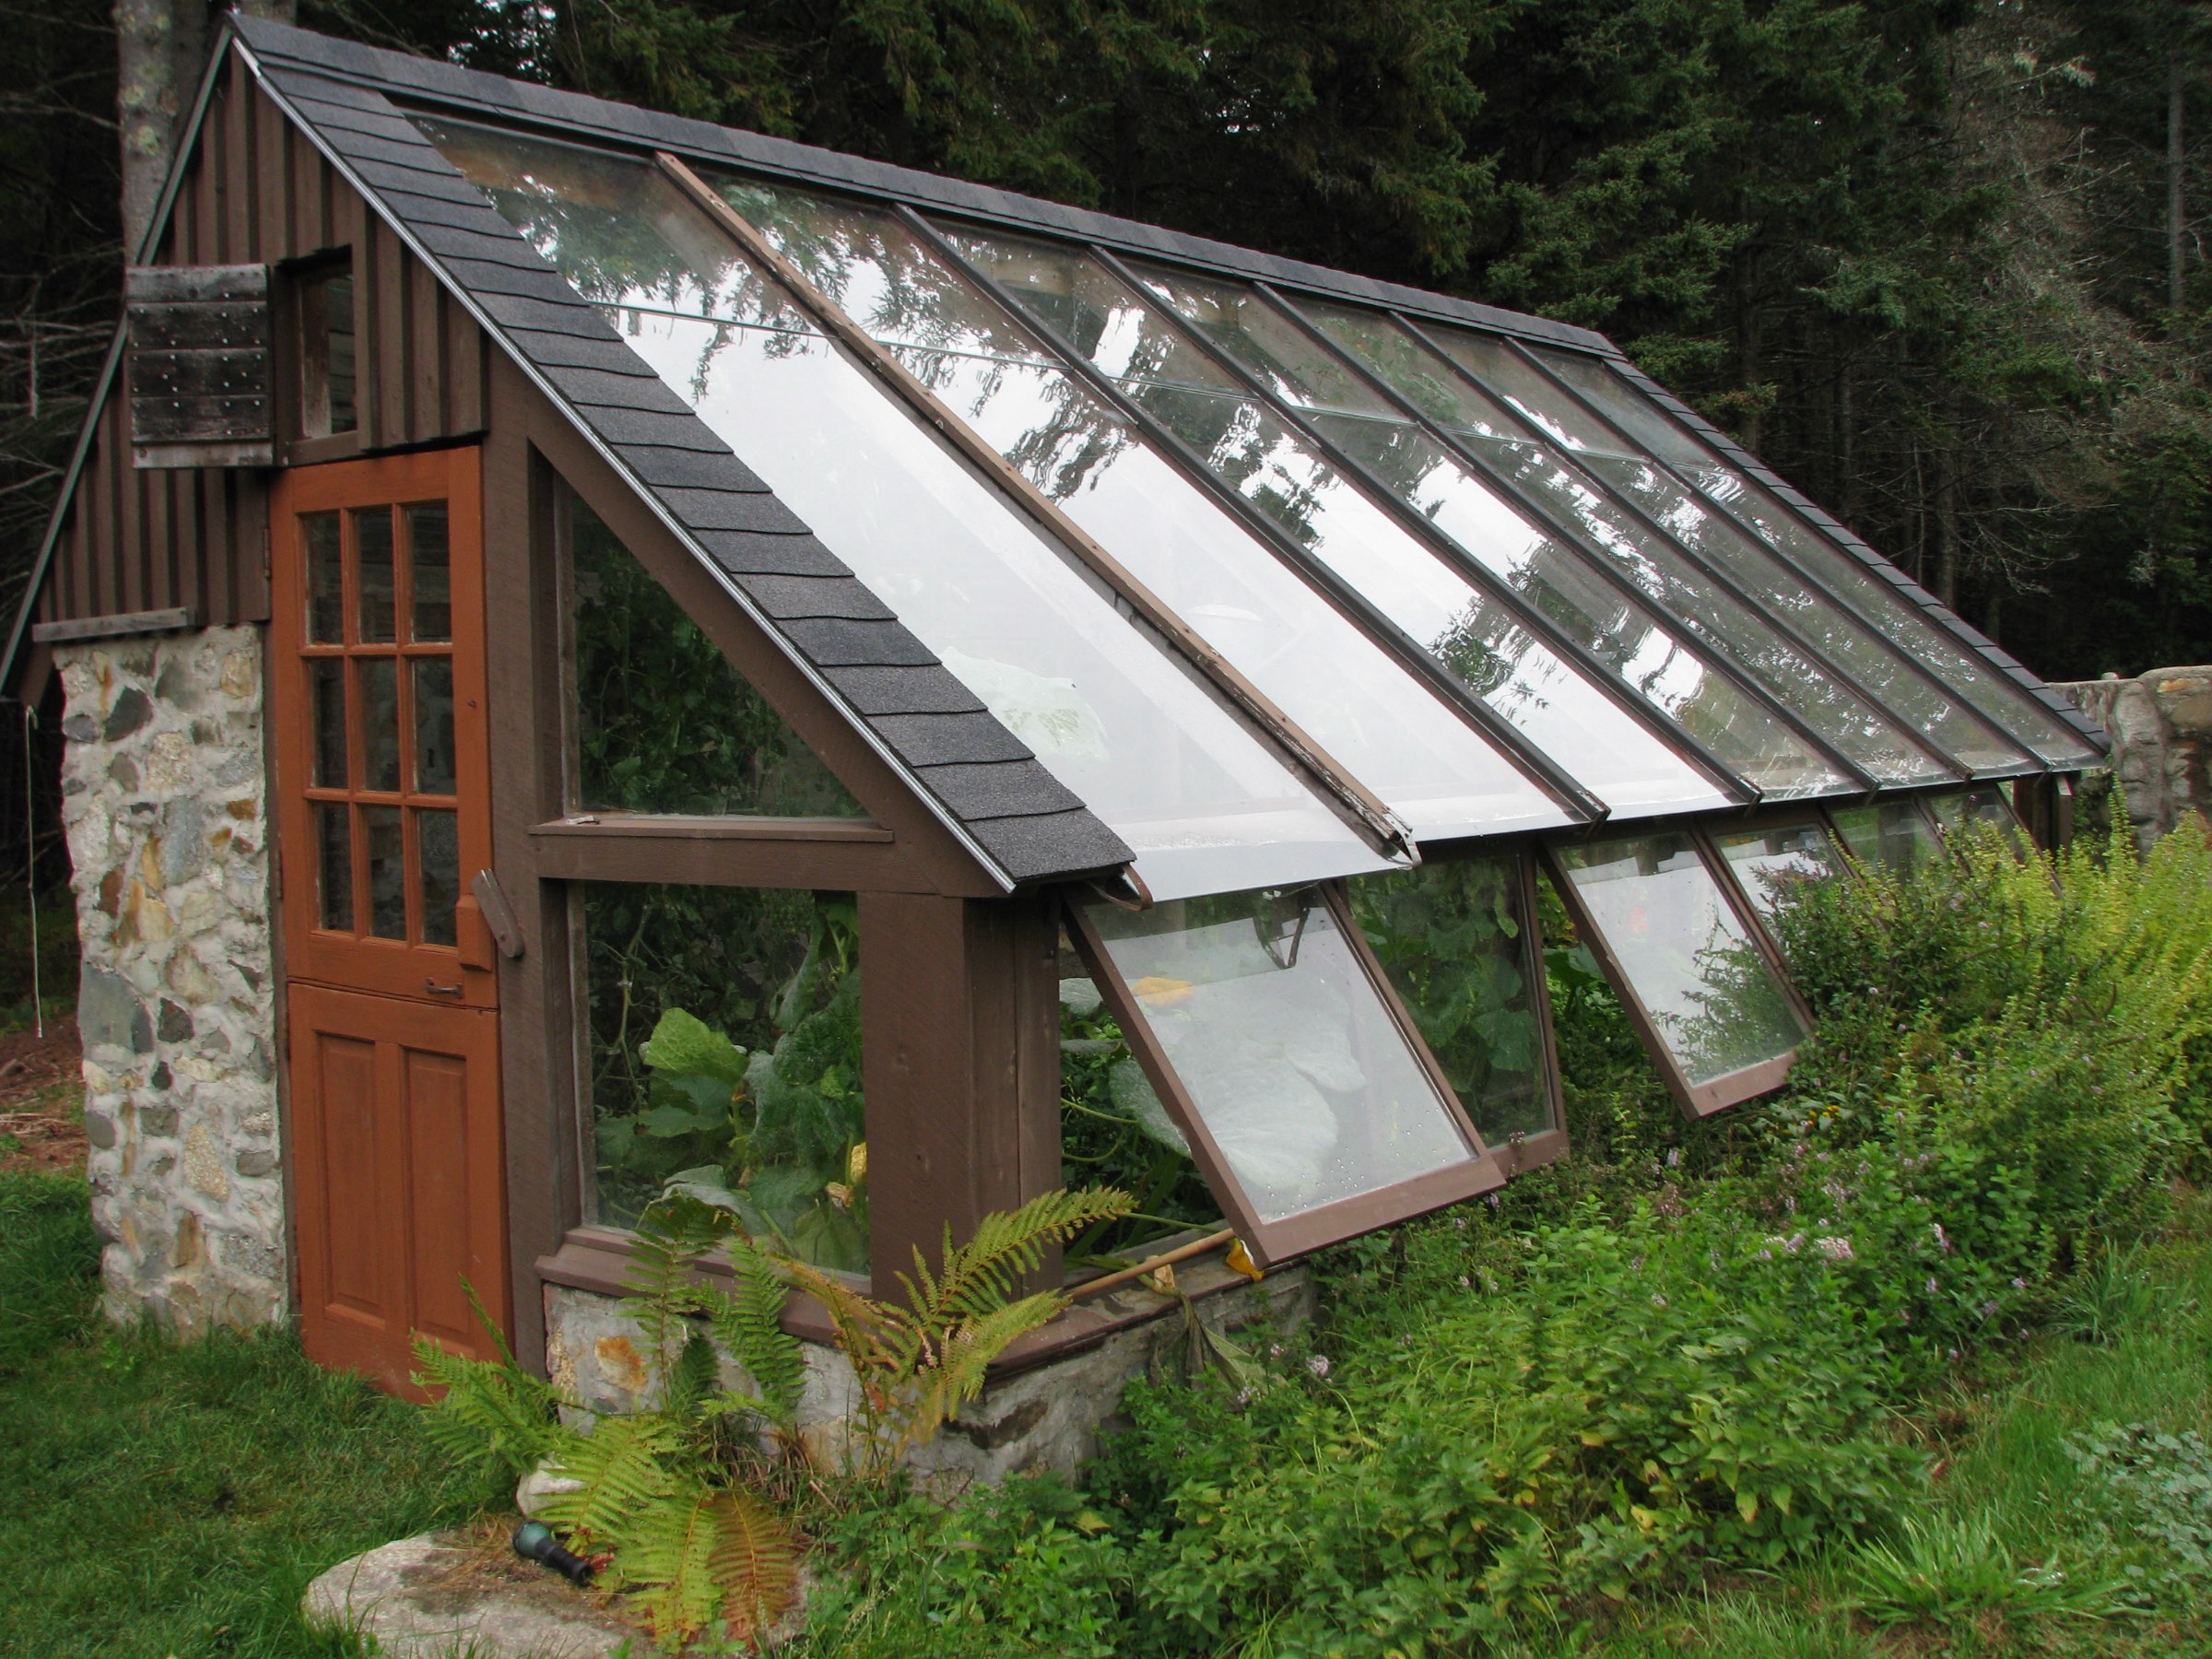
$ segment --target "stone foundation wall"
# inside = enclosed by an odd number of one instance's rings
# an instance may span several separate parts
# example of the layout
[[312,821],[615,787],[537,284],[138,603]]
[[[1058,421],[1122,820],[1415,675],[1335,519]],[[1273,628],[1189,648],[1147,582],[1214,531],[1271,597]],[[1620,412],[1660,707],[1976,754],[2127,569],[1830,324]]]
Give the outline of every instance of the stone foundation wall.
[[261,644],[255,629],[229,628],[56,647],[66,702],[63,795],[83,959],[79,997],[93,1219],[102,1240],[106,1307],[118,1319],[147,1311],[181,1332],[274,1321],[288,1312],[288,1263],[276,1096]]
[[[1169,1300],[1133,1286],[1100,1298],[1100,1312],[1160,1312],[1160,1316],[1112,1332],[1094,1345],[990,1382],[983,1394],[909,1461],[914,1471],[946,1490],[997,1481],[1011,1474],[1050,1470],[1070,1475],[1097,1451],[1100,1428],[1115,1418],[1125,1385],[1182,1337],[1183,1316]],[[638,1327],[613,1297],[552,1285],[546,1291],[547,1371],[559,1389],[594,1413],[635,1410],[652,1397]],[[1271,1272],[1256,1285],[1243,1282],[1194,1297],[1201,1319],[1217,1333],[1232,1331],[1265,1319],[1284,1332],[1303,1325],[1312,1313],[1312,1285],[1302,1266]],[[798,1412],[800,1431],[818,1459],[839,1461],[854,1408],[855,1379],[841,1351],[808,1342],[806,1383]],[[725,1381],[742,1384],[742,1375],[724,1355]]]
[[2136,678],[2054,684],[2054,688],[2101,725],[2112,742],[2112,785],[2143,848],[2175,827],[2191,811],[2212,821],[2212,666],[2154,669]]

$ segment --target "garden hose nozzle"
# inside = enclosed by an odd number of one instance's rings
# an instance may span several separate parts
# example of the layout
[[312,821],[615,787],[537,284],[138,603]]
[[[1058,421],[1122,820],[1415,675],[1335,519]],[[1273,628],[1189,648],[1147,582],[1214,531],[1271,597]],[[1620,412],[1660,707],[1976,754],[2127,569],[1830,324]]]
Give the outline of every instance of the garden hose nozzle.
[[512,1545],[518,1555],[558,1571],[578,1586],[588,1586],[594,1573],[593,1565],[559,1544],[548,1525],[537,1521],[525,1521],[515,1529]]

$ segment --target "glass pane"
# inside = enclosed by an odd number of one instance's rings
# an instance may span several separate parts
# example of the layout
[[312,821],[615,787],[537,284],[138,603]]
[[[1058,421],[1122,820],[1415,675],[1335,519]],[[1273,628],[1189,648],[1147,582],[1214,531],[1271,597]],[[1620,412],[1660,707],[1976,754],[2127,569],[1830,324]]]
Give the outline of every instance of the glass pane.
[[451,658],[413,658],[411,665],[415,735],[414,790],[419,794],[450,794],[456,793],[455,773],[453,665]]
[[1435,412],[1503,472],[1584,527],[1594,544],[1671,615],[1724,642],[1793,709],[1886,782],[1934,782],[1945,769],[1901,740],[1897,728],[1779,640],[1737,593],[1723,587],[1634,514],[1604,499],[1566,465],[1562,450],[1618,490],[1673,538],[1706,558],[1771,616],[1795,627],[1885,700],[1884,708],[1971,768],[2024,765],[2026,758],[1968,707],[1923,677],[1862,622],[1819,594],[1724,515],[1686,489],[1619,432],[1583,410],[1530,363],[1494,336],[1437,324],[1427,330],[1512,410],[1459,379],[1410,334],[1383,318],[1382,329],[1361,322],[1352,307],[1309,306],[1316,324],[1386,376],[1418,366],[1402,390],[1435,400],[1442,387],[1451,407]]
[[[1521,512],[1502,488],[1459,462],[1378,395],[1359,385],[1349,370],[1243,283],[1139,265],[1148,286],[1191,324],[1207,332],[1369,469],[1448,530],[1465,523],[1477,530],[1456,538],[1517,587],[1548,583],[1544,609],[1589,642],[1595,639],[1589,618],[1609,618],[1620,606],[1617,590],[1567,568],[1576,556],[1626,582],[1661,616],[1740,667],[1828,742],[1879,779],[1900,782],[1938,781],[1950,773],[1888,718],[1784,639],[1738,594],[1716,582],[1657,532],[1600,494],[1543,445],[1466,432],[1465,441],[1498,479],[1507,481],[1578,533],[1581,540],[1547,543],[1564,557],[1517,560],[1506,549],[1537,533],[1531,523],[1510,528]],[[1755,722],[1772,718],[1728,688],[1741,707],[1708,742],[1737,771],[1767,789],[1777,788],[1772,743],[1746,741]]]
[[1993,785],[1931,797],[1927,802],[1946,835],[1972,825],[1992,829],[2002,834],[2017,856],[2026,857],[2032,850],[2032,844],[2012,805],[2001,789]]
[[347,714],[344,685],[345,666],[341,659],[325,658],[308,661],[311,721],[313,737],[312,782],[316,787],[348,788]]
[[571,494],[569,498],[580,806],[585,810],[675,814],[865,818],[864,808],[585,503]]
[[1944,629],[1877,572],[1809,525],[1762,486],[1745,477],[1610,365],[1587,354],[1537,348],[1547,365],[1715,501],[1735,512],[1763,538],[1798,565],[1813,572],[1963,699],[2043,758],[2064,764],[2095,763],[2100,759],[2088,742],[1991,664]]
[[[857,364],[817,335],[629,309],[615,324],[629,344],[1018,737],[1138,853],[1145,881],[1161,897],[1382,867],[1385,861],[1171,653],[1117,609],[1112,596]],[[587,294],[613,285],[609,269],[673,272],[712,225],[665,181],[638,166],[502,138],[508,164],[488,171],[469,150],[453,151],[506,215]],[[765,285],[723,243],[687,293]],[[558,212],[542,211],[549,192],[561,197]],[[751,308],[780,312],[779,299]]]
[[1830,877],[1841,868],[1835,844],[1824,828],[1811,823],[1722,832],[1714,838],[1749,900],[1762,916],[1771,915],[1794,887],[1804,881]]
[[393,520],[390,509],[380,508],[352,514],[357,540],[357,562],[359,587],[358,641],[372,642],[391,641],[394,639],[395,609]]
[[734,183],[724,194],[887,345],[902,363],[1351,771],[1381,794],[1423,839],[1560,824],[1565,818],[1554,802],[1153,448],[1127,420],[1064,370],[1050,365],[1028,331],[995,309],[971,283],[880,209]]
[[395,806],[370,806],[361,809],[366,837],[371,910],[369,933],[376,936],[404,940],[407,936],[405,859],[401,809]]
[[1088,912],[1106,950],[1253,1209],[1264,1220],[1276,1220],[1470,1159],[1474,1154],[1427,1070],[1406,1041],[1316,888],[1223,895],[1155,906],[1140,914],[1096,904]]
[[[1452,563],[1413,540],[1385,512],[1348,484],[1307,443],[1197,352],[1156,306],[1076,249],[959,232],[952,239],[1041,321],[1059,329],[1212,467],[1459,676],[1561,765],[1617,808],[1653,808],[1671,798],[1713,800],[1712,789],[1687,782],[1689,768],[1586,679],[1535,641]],[[1424,437],[1392,445],[1408,428],[1347,417],[1361,433],[1362,460],[1378,466],[1386,484],[1612,668],[1628,688],[1712,745],[1735,770],[1774,790],[1831,788],[1841,782],[1833,770],[1723,681],[1653,617],[1601,586],[1579,557],[1539,533]]]
[[339,515],[333,512],[300,515],[299,522],[305,553],[307,598],[307,637],[310,642],[335,644],[344,642],[345,616],[343,592],[343,567]]
[[445,502],[414,504],[406,509],[411,558],[411,638],[418,642],[443,642],[452,640],[448,509]]
[[1106,1228],[1080,1250],[1070,1250],[1069,1265],[1081,1265],[1086,1258],[1118,1255],[1125,1261],[1139,1259],[1155,1241],[1191,1227],[1210,1232],[1219,1226],[1220,1208],[1189,1155],[1187,1142],[1144,1073],[1088,971],[1065,934],[1061,936],[1059,969],[1062,1184],[1071,1190],[1091,1184],[1113,1186],[1135,1194],[1140,1214]]
[[1864,862],[1883,866],[1895,874],[1904,875],[1926,859],[1939,855],[1940,846],[1935,832],[1915,804],[1908,800],[1892,800],[1830,809],[1830,816],[1848,851]]
[[351,275],[334,276],[317,286],[324,333],[323,366],[325,378],[324,407],[329,433],[352,432],[357,428],[357,345],[354,318],[354,279]]
[[312,806],[315,817],[320,924],[323,928],[351,932],[354,926],[351,837],[349,809],[344,803],[317,802]]
[[852,896],[735,888],[580,883],[585,994],[596,1177],[589,1218],[606,1225],[629,1226],[678,1171],[715,1186],[758,1239],[825,1266],[857,1271],[867,1267],[867,1199],[859,937]]
[[364,764],[363,789],[395,792],[400,789],[400,742],[395,660],[390,657],[355,658],[360,699]]
[[1671,1055],[1693,1088],[1793,1052],[1807,1032],[1771,969],[1686,833],[1665,833],[1561,847],[1559,853],[1579,899]]
[[422,944],[452,947],[457,942],[455,905],[460,896],[460,881],[457,814],[444,811],[419,811],[414,814],[417,830]]
[[1359,877],[1347,884],[1353,915],[1480,1134],[1492,1147],[1557,1128],[1545,1068],[1545,1040],[1534,985],[1535,940],[1525,911],[1520,861],[1508,857],[1430,862],[1414,870]]

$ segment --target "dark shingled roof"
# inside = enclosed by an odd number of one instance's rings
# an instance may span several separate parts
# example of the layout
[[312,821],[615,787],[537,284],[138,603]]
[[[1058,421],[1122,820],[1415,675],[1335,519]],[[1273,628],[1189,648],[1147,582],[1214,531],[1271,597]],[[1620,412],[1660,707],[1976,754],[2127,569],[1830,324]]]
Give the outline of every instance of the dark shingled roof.
[[[263,76],[440,276],[486,319],[521,363],[733,589],[753,615],[947,818],[1014,883],[1100,871],[1130,861],[1132,851],[1066,789],[810,530],[621,340],[613,328],[376,89],[265,64]],[[342,43],[283,29],[249,39],[335,49]],[[377,53],[382,61],[419,68],[418,60]]]
[[[2104,736],[2083,712],[1728,437],[1643,377],[1604,335],[1568,324],[1249,250],[1168,229],[757,134],[653,112],[371,47],[235,14],[229,23],[265,68],[310,69],[327,78],[386,87],[405,99],[510,124],[625,146],[658,145],[691,157],[768,170],[795,181],[865,193],[1038,233],[1079,238],[1124,253],[1179,260],[1346,300],[1604,354],[1686,421],[1734,465],[1786,500],[1942,627],[2100,747]],[[426,227],[450,225],[451,182],[411,170],[388,110],[346,103],[335,94],[327,128],[358,134],[360,175],[382,191],[420,191],[418,221]],[[535,297],[527,289],[507,304]]]

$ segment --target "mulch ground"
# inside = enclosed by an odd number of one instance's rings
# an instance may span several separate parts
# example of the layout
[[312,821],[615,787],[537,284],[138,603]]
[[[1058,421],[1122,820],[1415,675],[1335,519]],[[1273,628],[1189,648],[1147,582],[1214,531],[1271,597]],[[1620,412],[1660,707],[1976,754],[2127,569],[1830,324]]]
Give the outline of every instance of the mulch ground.
[[78,1032],[73,1013],[48,1018],[43,1038],[28,1029],[0,1037],[0,1170],[82,1174],[87,1163],[82,1121],[82,1082]]

